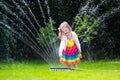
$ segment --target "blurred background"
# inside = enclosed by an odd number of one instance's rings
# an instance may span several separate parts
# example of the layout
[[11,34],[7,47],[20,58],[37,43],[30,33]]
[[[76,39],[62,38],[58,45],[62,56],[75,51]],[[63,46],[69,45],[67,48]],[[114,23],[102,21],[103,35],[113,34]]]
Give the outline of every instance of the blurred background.
[[[41,27],[44,31],[47,25],[47,27],[51,26],[48,24],[52,24],[52,27],[54,27],[53,31],[55,35],[56,39],[58,31],[57,30],[61,22],[66,21],[70,24],[73,29],[77,34],[79,38],[81,44],[82,50],[82,54],[84,59],[89,61],[93,60],[110,59],[119,59],[120,57],[120,1],[118,0],[0,0],[0,61],[6,62],[20,60],[41,59],[43,59],[42,55],[42,50],[36,51],[41,53],[36,53],[35,49],[36,47],[29,45],[24,44],[28,42],[27,37],[22,38],[21,36],[24,36],[24,33],[17,27],[21,27],[24,31],[26,31],[29,36],[38,44],[42,44],[41,37],[39,36],[37,34],[33,28],[35,27],[39,34],[40,34],[39,27]],[[29,28],[36,36],[34,37],[39,38],[38,43],[28,30],[27,32],[27,28],[25,28],[25,26],[29,27]],[[46,46],[39,45],[39,49]],[[11,27],[6,27],[6,25],[8,25]],[[47,36],[47,32],[42,33],[46,33],[46,37]],[[32,50],[31,47],[35,47]],[[48,29],[48,33],[50,32]],[[16,34],[19,33],[20,35]]]

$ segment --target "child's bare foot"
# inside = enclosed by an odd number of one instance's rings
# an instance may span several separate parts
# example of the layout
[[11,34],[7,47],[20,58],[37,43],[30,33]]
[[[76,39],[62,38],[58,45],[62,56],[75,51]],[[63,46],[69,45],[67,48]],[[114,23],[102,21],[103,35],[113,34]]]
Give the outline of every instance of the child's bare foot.
[[74,67],[73,70],[76,70],[77,68],[77,64],[74,64],[73,67]]
[[70,70],[71,70],[71,66],[69,65],[67,65],[67,69]]

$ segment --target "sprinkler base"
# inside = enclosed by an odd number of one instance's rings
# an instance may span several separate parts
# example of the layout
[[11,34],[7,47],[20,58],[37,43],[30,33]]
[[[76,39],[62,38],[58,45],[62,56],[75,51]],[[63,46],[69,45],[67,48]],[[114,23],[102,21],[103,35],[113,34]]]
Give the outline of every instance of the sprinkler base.
[[59,70],[74,70],[70,68],[71,69],[67,68],[59,68],[55,67],[57,68],[50,68],[50,70],[58,71]]

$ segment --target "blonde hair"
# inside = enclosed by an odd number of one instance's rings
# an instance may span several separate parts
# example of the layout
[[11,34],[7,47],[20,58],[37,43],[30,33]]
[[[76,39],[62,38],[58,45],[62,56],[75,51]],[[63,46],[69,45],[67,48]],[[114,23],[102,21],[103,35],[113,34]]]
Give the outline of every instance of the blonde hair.
[[62,29],[66,24],[66,26],[69,30],[71,33],[72,29],[68,23],[68,22],[65,21],[61,23],[58,29],[59,29],[58,37],[60,40],[61,38],[64,34],[62,30],[59,30]]

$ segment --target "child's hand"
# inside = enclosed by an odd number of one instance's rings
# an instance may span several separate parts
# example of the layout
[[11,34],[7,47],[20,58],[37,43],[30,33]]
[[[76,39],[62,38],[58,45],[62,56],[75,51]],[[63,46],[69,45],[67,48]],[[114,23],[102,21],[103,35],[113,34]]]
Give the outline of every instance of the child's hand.
[[58,31],[60,31],[60,28],[58,28]]

